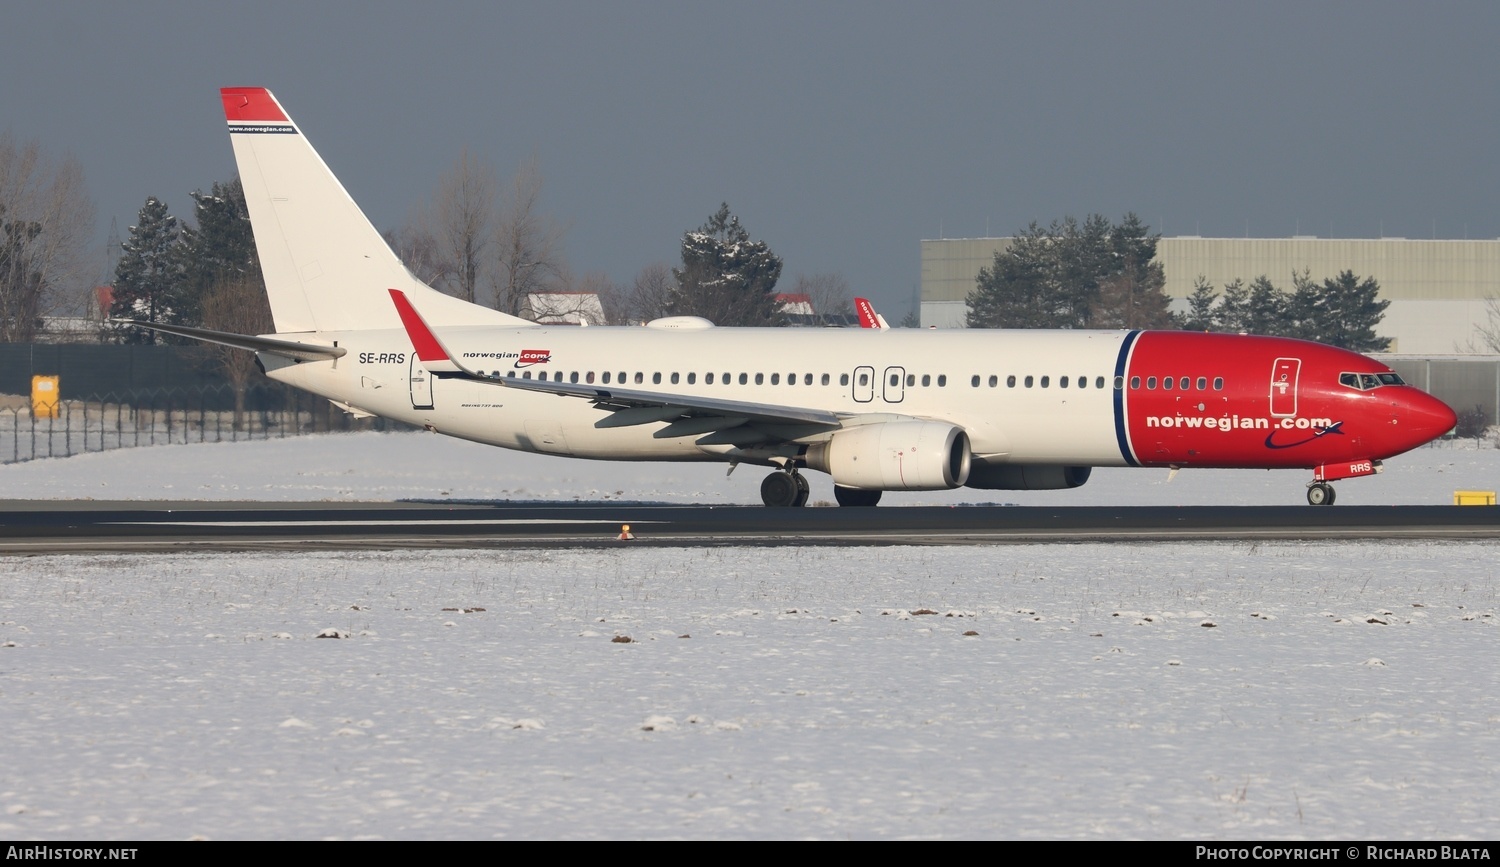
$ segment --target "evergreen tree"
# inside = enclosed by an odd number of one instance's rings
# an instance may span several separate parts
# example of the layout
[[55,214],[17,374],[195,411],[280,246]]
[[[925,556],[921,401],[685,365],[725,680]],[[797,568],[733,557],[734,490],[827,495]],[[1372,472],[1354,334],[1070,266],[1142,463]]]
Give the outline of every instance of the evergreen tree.
[[969,327],[1058,328],[1107,327],[1173,327],[1174,321],[1166,314],[1165,275],[1154,261],[1157,239],[1134,214],[1127,214],[1118,225],[1095,213],[1081,223],[1070,217],[1043,227],[1033,221],[1004,251],[997,252],[990,267],[982,269],[967,300],[969,309],[966,321]]
[[1179,327],[1184,330],[1206,332],[1215,330],[1218,324],[1214,306],[1218,298],[1217,291],[1204,275],[1199,275],[1196,279],[1193,292],[1188,299],[1188,310],[1177,318]]
[[[139,212],[137,225],[130,227],[129,238],[121,246],[121,255],[116,268],[110,314],[112,318],[130,319],[171,324],[190,324],[183,316],[184,271],[180,248],[182,230],[176,217],[169,215],[167,206],[156,197],[149,197]],[[162,335],[146,329],[121,327],[113,330],[113,336],[123,342],[153,344],[158,343]]]
[[1249,333],[1250,308],[1249,301],[1249,291],[1241,279],[1237,278],[1225,285],[1221,303],[1214,314],[1218,329],[1230,333]]
[[773,254],[764,241],[753,241],[725,203],[701,228],[684,233],[682,244],[682,267],[672,271],[678,287],[670,303],[671,314],[703,316],[721,326],[762,326],[783,324],[773,290],[782,270],[782,260]]
[[32,340],[41,323],[41,302],[47,285],[36,263],[43,228],[37,220],[6,219],[7,207],[0,201],[0,338],[8,342],[28,342]]
[[180,314],[182,321],[192,324],[201,323],[203,299],[220,283],[248,278],[264,288],[250,220],[241,182],[236,178],[228,182],[215,182],[207,195],[198,190],[191,193],[196,205],[197,226],[183,228],[181,248],[185,283]]
[[1335,277],[1323,280],[1316,336],[1311,337],[1320,342],[1362,353],[1383,351],[1389,348],[1391,339],[1375,335],[1375,330],[1390,302],[1379,298],[1379,284],[1372,278],[1360,278],[1351,271],[1345,270]]
[[1251,281],[1242,329],[1250,334],[1290,336],[1295,336],[1295,324],[1288,318],[1288,300],[1286,295],[1271,282],[1267,276],[1263,275]]

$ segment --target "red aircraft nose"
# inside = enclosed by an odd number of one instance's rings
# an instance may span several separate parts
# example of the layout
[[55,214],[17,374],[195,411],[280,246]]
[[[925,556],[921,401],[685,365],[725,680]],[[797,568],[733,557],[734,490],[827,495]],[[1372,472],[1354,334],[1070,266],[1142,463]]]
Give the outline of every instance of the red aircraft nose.
[[1457,421],[1456,413],[1442,401],[1413,387],[1403,396],[1402,405],[1406,416],[1403,426],[1403,437],[1411,440],[1410,449],[1431,441],[1453,429]]

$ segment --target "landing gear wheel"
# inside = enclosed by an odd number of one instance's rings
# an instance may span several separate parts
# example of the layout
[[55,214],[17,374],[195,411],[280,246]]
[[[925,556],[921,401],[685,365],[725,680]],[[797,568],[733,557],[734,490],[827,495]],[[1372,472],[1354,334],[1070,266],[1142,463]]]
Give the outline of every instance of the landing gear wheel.
[[1328,483],[1318,482],[1309,486],[1307,492],[1307,500],[1310,505],[1319,506],[1335,504],[1336,496],[1335,490]]
[[839,486],[835,485],[834,491],[835,499],[841,507],[875,507],[881,498],[882,491],[876,490],[863,490]]
[[763,481],[761,487],[761,494],[764,504],[769,507],[795,507],[805,503],[807,495],[805,488],[806,482],[795,474],[783,471],[770,473]]
[[810,485],[805,477],[798,473],[791,473],[797,487],[797,495],[793,503],[793,507],[804,507],[810,498]]

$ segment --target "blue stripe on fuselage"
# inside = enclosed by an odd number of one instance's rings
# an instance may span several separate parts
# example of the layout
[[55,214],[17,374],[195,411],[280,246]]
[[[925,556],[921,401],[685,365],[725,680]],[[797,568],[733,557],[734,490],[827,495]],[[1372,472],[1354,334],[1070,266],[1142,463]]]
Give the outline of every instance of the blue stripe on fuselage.
[[1134,467],[1141,466],[1131,452],[1127,434],[1124,407],[1125,394],[1130,384],[1124,381],[1128,359],[1135,340],[1142,333],[1138,331],[1130,331],[1123,340],[1118,354],[1115,372],[1115,380],[1121,383],[1121,387],[1115,389],[1113,397],[1115,430],[1119,449],[1127,465]]

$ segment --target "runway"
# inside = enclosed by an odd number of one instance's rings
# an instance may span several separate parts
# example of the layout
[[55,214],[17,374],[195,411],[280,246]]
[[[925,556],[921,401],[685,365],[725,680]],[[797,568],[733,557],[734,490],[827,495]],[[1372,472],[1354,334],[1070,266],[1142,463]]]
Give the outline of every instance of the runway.
[[[338,503],[158,501],[35,501],[0,502],[0,554],[197,550],[312,550],[489,547],[792,545],[945,545],[1212,540],[1500,539],[1500,508],[1439,506],[1024,507],[1010,506],[769,509],[757,506],[700,507],[643,503],[407,502]],[[619,538],[624,525],[630,526],[630,539]]]

